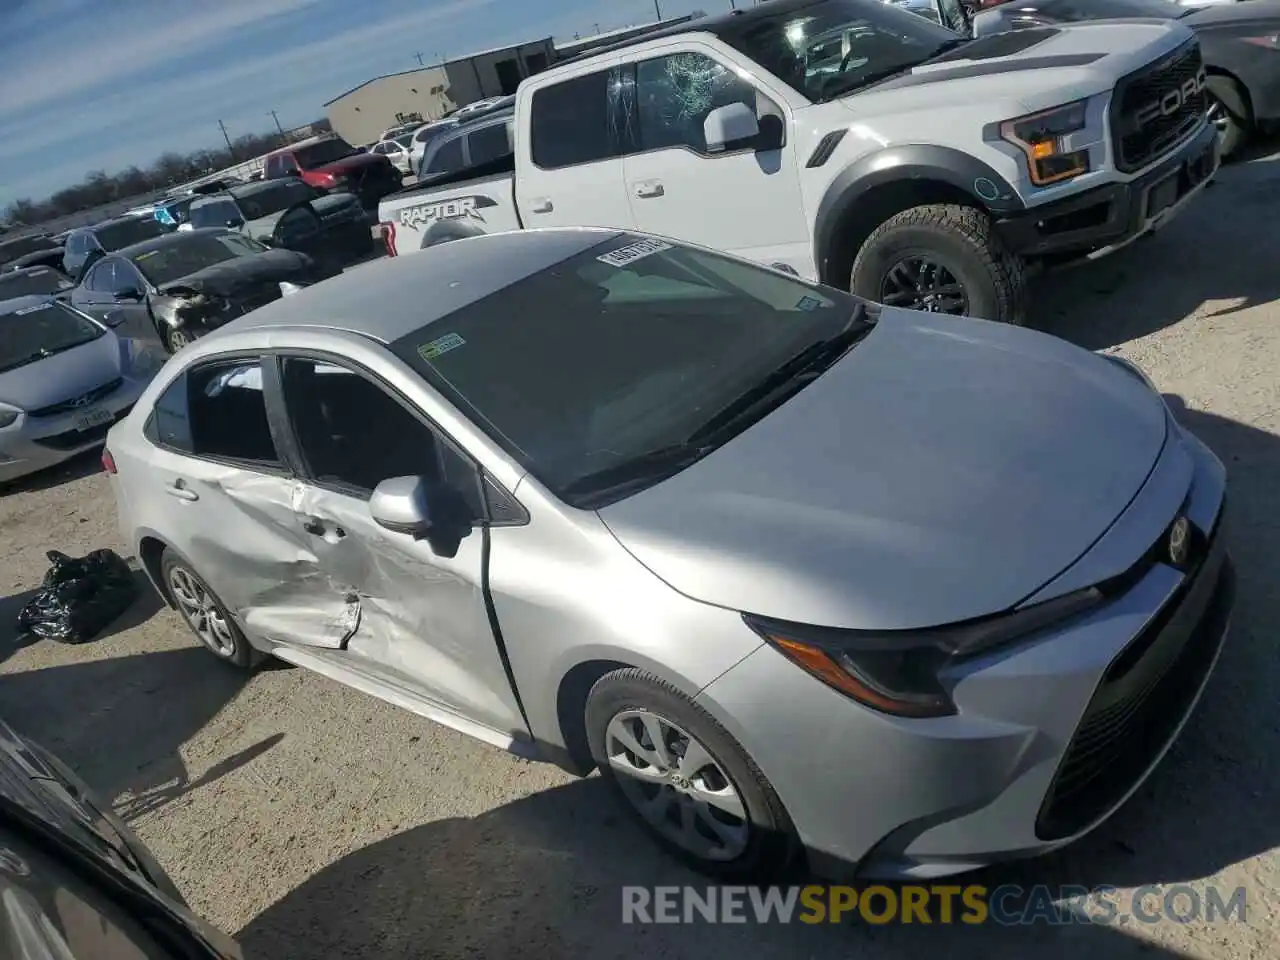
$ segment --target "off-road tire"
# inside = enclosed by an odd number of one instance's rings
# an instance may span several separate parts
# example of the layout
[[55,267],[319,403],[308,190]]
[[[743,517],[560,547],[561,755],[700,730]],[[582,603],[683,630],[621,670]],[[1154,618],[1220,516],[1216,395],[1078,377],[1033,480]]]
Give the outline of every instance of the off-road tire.
[[[666,682],[642,670],[627,667],[605,675],[595,683],[588,694],[585,711],[586,731],[592,757],[619,803],[664,850],[694,870],[725,882],[765,883],[784,875],[799,862],[797,838],[784,806],[763,773],[732,736],[711,714]],[[642,709],[668,719],[698,740],[732,781],[746,809],[750,832],[746,850],[732,861],[717,861],[700,858],[669,841],[638,813],[626,797],[607,758],[605,742],[607,726],[618,713],[631,709]]]
[[875,302],[880,300],[884,277],[895,264],[913,254],[937,257],[954,273],[966,292],[969,316],[1018,325],[1026,323],[1027,285],[1023,262],[1008,251],[997,234],[991,217],[976,208],[953,204],[933,204],[914,207],[894,215],[874,230],[860,248],[851,269],[850,292]]

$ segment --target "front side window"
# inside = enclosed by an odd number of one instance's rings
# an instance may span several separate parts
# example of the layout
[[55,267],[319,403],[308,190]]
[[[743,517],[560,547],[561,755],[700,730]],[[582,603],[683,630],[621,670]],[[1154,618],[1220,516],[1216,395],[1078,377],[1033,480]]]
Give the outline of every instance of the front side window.
[[112,265],[108,263],[100,263],[92,267],[83,281],[84,290],[97,293],[110,291],[113,272]]
[[713,253],[675,246],[659,240],[623,234],[430,324],[392,345],[393,351],[413,367],[564,501],[578,505],[595,505],[620,472],[647,461],[655,452],[679,448],[746,392],[768,385],[779,366],[850,331],[861,302],[848,295]]
[[172,436],[176,442],[165,444],[195,456],[234,461],[256,466],[278,467],[280,463],[269,429],[260,362],[256,359],[215,362],[193,368],[173,383],[158,402],[154,414],[157,437]]
[[766,97],[726,66],[701,53],[679,53],[638,63],[636,69],[636,101],[638,121],[638,149],[645,150],[685,147],[699,153],[706,153],[704,123],[711,110],[734,103],[743,103],[759,117],[770,113],[781,117],[780,110]]
[[814,102],[828,100],[904,72],[966,41],[955,32],[882,0],[821,0],[801,7],[788,6],[771,15],[752,19],[746,25],[725,31],[721,38]]
[[532,158],[535,165],[544,169],[553,169],[617,157],[622,153],[623,132],[619,125],[622,112],[619,106],[625,90],[625,68],[614,68],[573,78],[538,90],[532,97],[530,128]]
[[103,336],[106,330],[67,305],[54,301],[46,301],[26,306],[5,305],[6,309],[0,316],[0,372],[13,370],[74,348]]
[[433,431],[375,382],[345,367],[312,359],[286,358],[283,367],[283,396],[303,457],[313,478],[319,483],[340,487],[367,498],[382,480],[404,476],[422,476],[434,481],[441,479],[441,457],[444,446],[437,439]]
[[250,221],[265,218],[316,198],[317,192],[306,183],[296,180],[283,180],[235,195],[239,211],[245,220]]

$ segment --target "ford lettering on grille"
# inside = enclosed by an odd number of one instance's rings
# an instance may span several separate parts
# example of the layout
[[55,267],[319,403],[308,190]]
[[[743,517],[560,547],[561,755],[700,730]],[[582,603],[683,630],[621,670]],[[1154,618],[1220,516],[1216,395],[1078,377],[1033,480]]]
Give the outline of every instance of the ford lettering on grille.
[[1197,74],[1178,87],[1169,91],[1157,100],[1137,109],[1134,116],[1134,125],[1140,129],[1160,119],[1175,114],[1188,101],[1200,94],[1207,86],[1207,73],[1202,66]]

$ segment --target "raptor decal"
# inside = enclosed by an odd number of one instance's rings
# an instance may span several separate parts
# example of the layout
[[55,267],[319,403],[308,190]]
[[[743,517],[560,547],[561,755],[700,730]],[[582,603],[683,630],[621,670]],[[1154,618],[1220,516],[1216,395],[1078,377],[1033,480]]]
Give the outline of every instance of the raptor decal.
[[417,229],[437,221],[463,219],[485,222],[484,216],[480,211],[487,208],[497,206],[497,201],[485,195],[471,195],[416,205],[404,208],[399,213],[399,221],[402,226]]

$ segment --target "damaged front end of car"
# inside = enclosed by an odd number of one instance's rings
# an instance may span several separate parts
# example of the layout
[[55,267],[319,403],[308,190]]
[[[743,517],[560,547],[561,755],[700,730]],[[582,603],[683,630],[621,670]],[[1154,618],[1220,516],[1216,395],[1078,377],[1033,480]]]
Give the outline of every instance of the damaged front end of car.
[[[310,285],[309,281],[296,278],[292,280],[262,282],[231,290],[217,290],[194,284],[166,288],[153,302],[153,312],[158,323],[163,326],[161,333],[167,342],[188,340],[206,334],[251,311]],[[182,335],[175,337],[169,334],[180,331]]]

